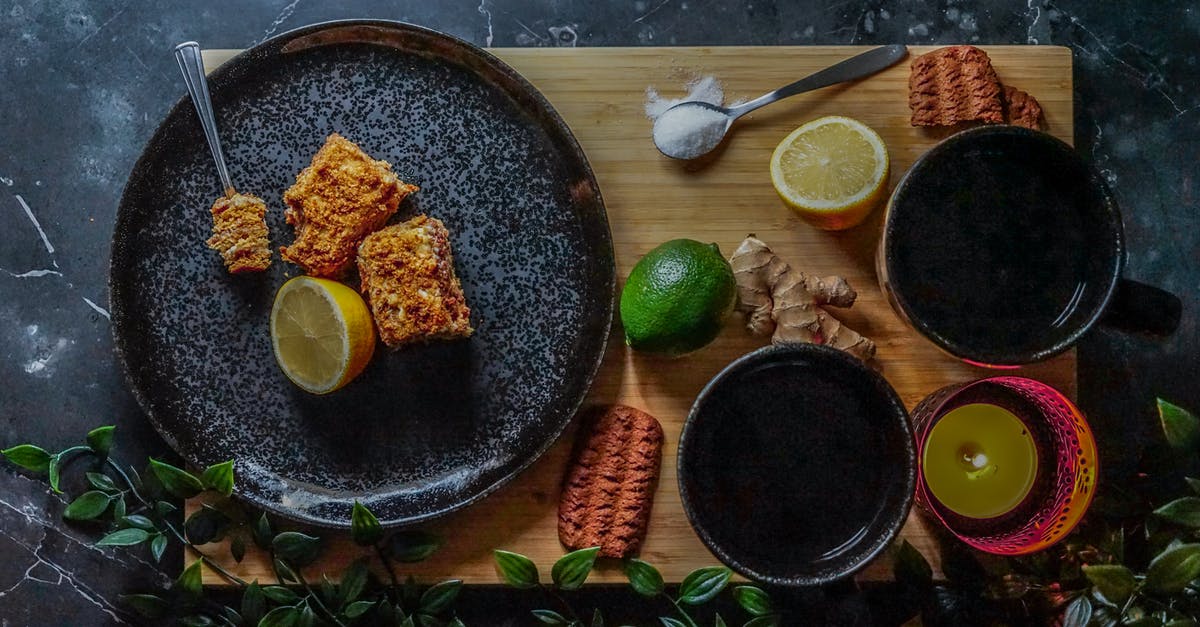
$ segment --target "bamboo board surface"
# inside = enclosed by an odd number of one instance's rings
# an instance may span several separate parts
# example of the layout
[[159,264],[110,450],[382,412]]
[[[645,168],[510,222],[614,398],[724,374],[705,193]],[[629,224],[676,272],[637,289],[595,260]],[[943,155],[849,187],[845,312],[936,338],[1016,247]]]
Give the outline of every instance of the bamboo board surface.
[[[832,233],[814,230],[782,205],[771,185],[767,163],[777,142],[802,123],[824,115],[845,115],[861,120],[879,132],[890,150],[892,184],[942,135],[910,126],[907,102],[908,60],[859,83],[831,87],[774,104],[738,122],[722,154],[705,168],[689,168],[659,155],[649,138],[651,127],[643,112],[646,88],[653,85],[666,97],[679,97],[688,78],[712,74],[724,82],[727,100],[752,98],[867,49],[842,47],[599,48],[595,49],[491,49],[541,90],[572,129],[589,158],[604,197],[613,236],[619,278],[623,280],[639,257],[662,241],[682,237],[715,242],[729,255],[748,233],[754,233],[793,265],[808,272],[844,275],[859,292],[858,303],[838,318],[878,342],[878,364],[909,408],[941,386],[994,374],[945,356],[899,321],[877,286],[873,260],[882,211],[851,231]],[[642,558],[656,565],[668,581],[677,581],[694,568],[718,563],[693,532],[682,509],[676,482],[676,442],[692,401],[704,384],[731,360],[763,344],[734,321],[711,347],[676,361],[631,354],[615,328],[603,366],[592,388],[588,404],[619,402],[644,409],[659,418],[666,432],[662,471]],[[556,533],[557,493],[574,433],[571,429],[546,455],[521,476],[481,502],[429,525],[448,542],[430,561],[403,569],[426,582],[455,576],[471,583],[500,583],[490,556],[499,547],[529,555],[545,573],[562,552]],[[1049,132],[1071,143],[1073,126],[1072,56],[1068,48],[1044,46],[987,46],[1001,80],[1033,94],[1043,105]],[[1049,362],[1018,371],[1075,395],[1075,354],[1071,352]],[[363,553],[345,534],[331,534],[322,560],[309,570],[335,573]],[[212,547],[227,568],[245,579],[274,580],[266,555],[251,548],[241,564],[235,564],[225,547]],[[937,542],[928,524],[914,512],[901,534],[938,565]],[[890,578],[890,559],[884,556],[858,575],[865,580]],[[625,581],[618,567],[609,564],[592,575],[590,583]],[[203,57],[211,70],[238,51],[207,50]],[[218,585],[226,582],[206,569],[205,583]],[[933,48],[911,47],[910,58]]]

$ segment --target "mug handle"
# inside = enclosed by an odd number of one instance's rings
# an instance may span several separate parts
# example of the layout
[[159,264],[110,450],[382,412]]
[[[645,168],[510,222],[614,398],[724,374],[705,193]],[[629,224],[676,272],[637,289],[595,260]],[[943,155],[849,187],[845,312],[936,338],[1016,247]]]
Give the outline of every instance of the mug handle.
[[1120,278],[1102,319],[1102,324],[1126,331],[1145,333],[1158,336],[1167,336],[1174,332],[1180,324],[1182,309],[1181,300],[1173,294],[1162,289],[1132,280]]

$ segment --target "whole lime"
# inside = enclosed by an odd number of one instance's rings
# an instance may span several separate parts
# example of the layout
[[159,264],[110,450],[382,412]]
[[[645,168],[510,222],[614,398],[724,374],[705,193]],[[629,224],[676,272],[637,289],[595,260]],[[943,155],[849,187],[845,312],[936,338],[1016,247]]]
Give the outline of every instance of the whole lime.
[[620,313],[627,344],[636,350],[667,355],[681,355],[704,347],[717,336],[736,303],[736,288],[732,269],[716,244],[705,244],[691,239],[677,239],[662,244],[647,253],[633,268],[621,294]]

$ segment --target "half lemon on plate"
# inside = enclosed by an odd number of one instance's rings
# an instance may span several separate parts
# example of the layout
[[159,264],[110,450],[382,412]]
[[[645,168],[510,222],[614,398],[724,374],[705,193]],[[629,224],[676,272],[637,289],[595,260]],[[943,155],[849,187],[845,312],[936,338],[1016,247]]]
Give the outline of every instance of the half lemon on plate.
[[861,223],[885,197],[889,172],[889,158],[883,141],[875,131],[857,120],[839,116],[828,116],[806,123],[787,136],[775,149],[770,164],[772,183],[783,201],[805,219],[818,228],[829,230],[847,229]]
[[278,363],[286,376],[299,387],[313,394],[326,394],[341,388],[360,374],[372,357],[376,342],[374,326],[370,312],[362,298],[351,288],[335,281],[305,276],[300,276],[287,281],[277,292],[271,312],[270,327],[273,350]]

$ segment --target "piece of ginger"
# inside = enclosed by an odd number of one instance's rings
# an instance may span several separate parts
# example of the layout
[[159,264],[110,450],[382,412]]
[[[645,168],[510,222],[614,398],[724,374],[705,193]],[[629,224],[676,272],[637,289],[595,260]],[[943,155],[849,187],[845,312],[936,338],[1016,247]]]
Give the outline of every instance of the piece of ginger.
[[847,352],[865,361],[871,360],[877,348],[873,341],[847,327],[825,310],[824,306],[849,308],[858,296],[845,279],[837,276],[817,277],[792,268],[763,242],[752,235],[747,237],[733,254],[730,260],[738,290],[738,310],[746,314],[746,327],[755,335],[772,335],[772,343],[804,342],[827,345]]

